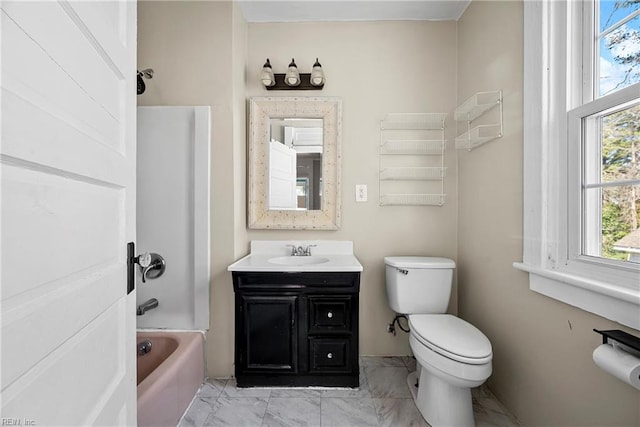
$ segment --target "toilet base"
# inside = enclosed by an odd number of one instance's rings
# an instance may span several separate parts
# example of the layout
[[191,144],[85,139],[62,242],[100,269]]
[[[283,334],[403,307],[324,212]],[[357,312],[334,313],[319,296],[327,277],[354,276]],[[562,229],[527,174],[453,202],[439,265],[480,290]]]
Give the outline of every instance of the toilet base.
[[421,373],[418,389],[416,385],[417,371],[410,373],[406,380],[417,407],[425,420],[433,427],[448,426],[475,427],[470,388],[455,387],[436,376],[419,367]]
[[415,371],[410,373],[407,377],[407,383],[411,394],[414,401],[416,401],[418,388],[416,385],[417,381],[417,371]]

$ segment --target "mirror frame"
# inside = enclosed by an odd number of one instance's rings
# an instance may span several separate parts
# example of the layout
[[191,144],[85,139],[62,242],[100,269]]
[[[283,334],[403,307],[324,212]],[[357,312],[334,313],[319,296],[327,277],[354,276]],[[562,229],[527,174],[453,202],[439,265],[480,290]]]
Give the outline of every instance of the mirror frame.
[[[248,154],[249,171],[248,178],[248,228],[253,229],[293,229],[316,230],[336,230],[340,228],[341,220],[341,150],[342,128],[342,100],[337,97],[253,97],[249,99],[250,127]],[[270,122],[271,118],[323,118],[323,146],[322,169],[323,191],[321,210],[270,210],[267,205],[269,152],[267,143],[270,139]]]

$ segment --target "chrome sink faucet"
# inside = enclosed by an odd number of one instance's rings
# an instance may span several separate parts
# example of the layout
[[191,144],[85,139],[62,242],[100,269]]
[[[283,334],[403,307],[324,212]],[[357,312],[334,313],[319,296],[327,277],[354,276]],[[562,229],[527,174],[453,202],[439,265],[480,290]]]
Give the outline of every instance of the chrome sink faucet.
[[311,256],[311,247],[314,247],[318,245],[309,245],[305,247],[301,246],[296,247],[295,245],[288,245],[286,246],[291,247],[291,256]]

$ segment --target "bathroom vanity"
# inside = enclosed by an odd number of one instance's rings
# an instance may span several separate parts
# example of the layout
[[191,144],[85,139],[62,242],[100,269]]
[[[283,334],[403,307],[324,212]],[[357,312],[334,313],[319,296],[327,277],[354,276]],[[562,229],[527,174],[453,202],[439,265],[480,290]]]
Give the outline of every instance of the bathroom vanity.
[[[239,387],[266,386],[326,386],[359,387],[358,347],[358,317],[360,274],[362,267],[353,254],[351,242],[271,242],[257,241],[252,243],[251,254],[231,265],[235,295],[235,376]],[[313,244],[311,256],[292,256],[288,244],[306,248]]]

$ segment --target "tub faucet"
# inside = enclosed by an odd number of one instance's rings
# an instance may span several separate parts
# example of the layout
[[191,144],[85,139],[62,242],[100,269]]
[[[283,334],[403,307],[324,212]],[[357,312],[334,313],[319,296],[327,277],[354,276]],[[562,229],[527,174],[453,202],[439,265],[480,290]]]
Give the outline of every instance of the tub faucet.
[[149,340],[145,340],[143,341],[138,343],[137,346],[138,355],[142,355],[146,354],[150,352],[152,347],[152,342]]
[[141,258],[139,263],[142,276],[142,282],[146,283],[147,279],[155,279],[163,275],[165,271],[166,267],[166,262],[162,256],[156,253],[146,253],[140,256]]
[[137,307],[137,315],[139,316],[144,315],[146,311],[157,308],[159,304],[158,300],[155,298],[151,298],[143,303]]

